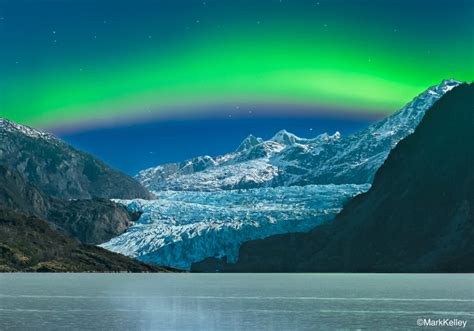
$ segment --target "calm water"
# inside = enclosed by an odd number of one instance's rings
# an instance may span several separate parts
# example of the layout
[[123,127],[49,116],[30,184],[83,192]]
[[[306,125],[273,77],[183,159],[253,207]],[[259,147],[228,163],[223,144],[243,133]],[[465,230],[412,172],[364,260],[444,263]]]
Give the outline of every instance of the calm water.
[[4,274],[0,276],[0,329],[90,329],[113,330],[133,329],[158,330],[284,330],[347,329],[440,329],[431,327],[417,328],[417,318],[468,320],[465,329],[474,330],[474,275],[445,275],[317,274]]

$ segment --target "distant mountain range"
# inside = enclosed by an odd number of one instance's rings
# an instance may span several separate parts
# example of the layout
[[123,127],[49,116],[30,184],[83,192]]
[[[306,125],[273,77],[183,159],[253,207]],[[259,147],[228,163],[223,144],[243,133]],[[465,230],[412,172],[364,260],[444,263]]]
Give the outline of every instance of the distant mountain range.
[[246,241],[268,237],[277,234],[309,231],[332,220],[352,197],[368,190],[374,175],[394,146],[401,140],[413,132],[429,108],[446,93],[461,83],[453,80],[447,80],[423,93],[398,112],[379,122],[349,137],[343,138],[337,133],[331,136],[324,134],[312,139],[304,139],[282,130],[268,141],[251,136],[244,140],[235,152],[216,158],[202,157],[181,163],[162,166],[141,172],[137,178],[150,189],[154,189],[159,199],[148,201],[121,201],[130,211],[142,213],[140,219],[123,234],[103,244],[104,248],[149,262],[188,269],[194,263],[202,260],[206,257],[218,257],[232,263],[236,262],[240,245]]
[[211,191],[315,184],[364,184],[372,182],[374,174],[383,163],[391,149],[401,140],[413,132],[429,108],[448,91],[461,83],[454,80],[445,80],[440,85],[432,87],[421,94],[399,111],[362,131],[344,138],[337,132],[332,135],[324,134],[312,139],[303,139],[283,130],[267,141],[251,135],[244,140],[235,152],[216,157],[204,156],[178,163],[169,164],[141,171],[135,178],[152,191],[172,190],[177,191]]
[[209,259],[193,265],[193,271],[252,272],[474,272],[474,130],[474,84],[462,84],[444,96],[432,106],[414,132],[396,146],[376,174],[372,187],[369,191],[356,197],[348,203],[334,221],[306,233],[294,233],[279,235],[246,243],[241,247],[237,264],[229,264],[217,259]]

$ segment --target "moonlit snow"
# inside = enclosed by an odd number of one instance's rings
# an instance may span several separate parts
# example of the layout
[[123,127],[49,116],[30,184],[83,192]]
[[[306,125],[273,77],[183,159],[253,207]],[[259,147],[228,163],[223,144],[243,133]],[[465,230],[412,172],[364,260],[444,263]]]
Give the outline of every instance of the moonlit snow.
[[398,142],[413,132],[422,119],[426,111],[444,94],[461,83],[454,80],[445,80],[440,85],[432,87],[421,94],[399,111],[359,132],[344,138],[338,131],[331,135],[324,133],[312,139],[299,138],[283,129],[268,141],[249,135],[234,152],[215,157],[202,156],[182,162],[163,165],[141,171],[136,177],[144,186],[153,191],[173,190],[178,191],[213,191],[252,188],[316,184],[358,184],[371,183],[375,173]]

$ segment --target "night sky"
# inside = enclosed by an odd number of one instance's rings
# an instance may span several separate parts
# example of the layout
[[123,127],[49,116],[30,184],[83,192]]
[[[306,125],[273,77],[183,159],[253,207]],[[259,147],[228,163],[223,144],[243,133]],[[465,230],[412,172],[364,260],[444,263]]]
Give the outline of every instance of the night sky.
[[426,88],[449,78],[472,82],[474,75],[474,1],[380,1],[340,1],[240,0],[172,1],[0,0],[0,116],[25,124],[51,131],[72,144],[102,158],[113,166],[132,174],[143,168],[204,154],[215,155],[233,150],[250,133],[267,138],[280,129],[285,129],[310,138],[322,132],[348,134],[398,109]]

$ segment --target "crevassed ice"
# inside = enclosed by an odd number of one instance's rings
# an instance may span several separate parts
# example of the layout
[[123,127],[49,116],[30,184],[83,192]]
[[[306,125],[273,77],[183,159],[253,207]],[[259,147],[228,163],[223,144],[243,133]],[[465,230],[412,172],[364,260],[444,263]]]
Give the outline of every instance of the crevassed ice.
[[350,198],[369,189],[370,185],[315,185],[223,191],[215,192],[156,192],[159,200],[116,200],[128,207],[132,211],[139,211],[143,213],[139,220],[123,234],[100,246],[107,249],[133,257],[146,262],[188,269],[192,263],[200,261],[208,257],[226,257],[229,262],[235,262],[240,245],[246,241],[262,238],[281,233],[308,231],[325,222],[332,220]]

